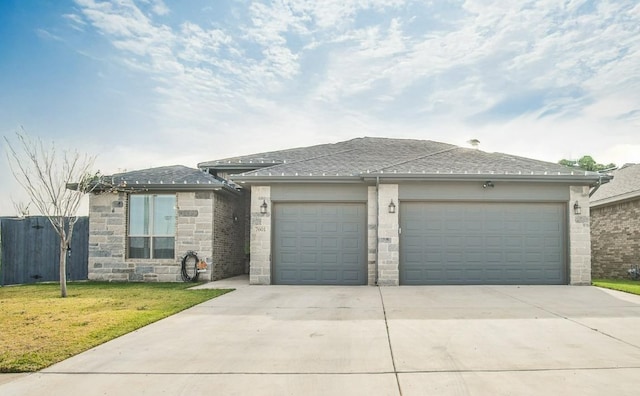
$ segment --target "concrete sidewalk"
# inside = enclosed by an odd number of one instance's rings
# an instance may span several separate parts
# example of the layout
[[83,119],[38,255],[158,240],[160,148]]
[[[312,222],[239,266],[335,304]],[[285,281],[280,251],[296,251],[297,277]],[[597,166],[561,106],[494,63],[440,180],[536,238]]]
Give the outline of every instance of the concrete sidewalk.
[[640,339],[636,336],[640,325],[640,298],[590,287],[548,286],[339,287],[323,286],[243,286],[237,290],[112,341],[37,373],[15,379],[0,386],[1,395],[121,395],[125,394],[246,395],[343,395],[512,395],[565,394],[598,395],[602,394],[637,395],[640,388]]

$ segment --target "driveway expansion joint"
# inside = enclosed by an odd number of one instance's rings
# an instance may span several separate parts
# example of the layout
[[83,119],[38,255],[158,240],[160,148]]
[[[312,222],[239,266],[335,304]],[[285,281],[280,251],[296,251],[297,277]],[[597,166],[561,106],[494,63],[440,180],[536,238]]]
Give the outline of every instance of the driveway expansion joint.
[[399,395],[402,396],[402,391],[399,378],[394,356],[393,349],[390,336],[389,328],[384,300],[380,286],[378,286],[378,291],[380,296],[381,304],[383,312],[388,343],[393,367],[398,388]]

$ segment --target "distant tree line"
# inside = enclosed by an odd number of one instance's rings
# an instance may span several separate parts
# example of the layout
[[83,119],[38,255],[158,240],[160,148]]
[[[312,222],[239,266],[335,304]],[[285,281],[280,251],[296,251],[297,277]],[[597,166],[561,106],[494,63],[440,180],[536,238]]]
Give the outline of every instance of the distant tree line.
[[612,170],[618,167],[614,163],[604,164],[597,163],[591,156],[586,155],[577,160],[562,159],[558,162],[559,164],[571,167],[576,167],[585,170],[598,172],[608,170]]

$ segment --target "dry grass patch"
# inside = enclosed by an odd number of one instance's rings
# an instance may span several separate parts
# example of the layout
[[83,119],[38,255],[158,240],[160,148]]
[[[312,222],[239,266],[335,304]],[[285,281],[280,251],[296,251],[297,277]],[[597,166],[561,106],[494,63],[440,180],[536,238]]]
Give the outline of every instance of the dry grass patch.
[[36,371],[117,337],[195,305],[230,291],[213,289],[197,290],[185,290],[195,284],[169,283],[109,283],[89,282],[85,283],[69,283],[68,298],[59,298],[59,284],[42,284],[0,288],[0,372],[15,372]]

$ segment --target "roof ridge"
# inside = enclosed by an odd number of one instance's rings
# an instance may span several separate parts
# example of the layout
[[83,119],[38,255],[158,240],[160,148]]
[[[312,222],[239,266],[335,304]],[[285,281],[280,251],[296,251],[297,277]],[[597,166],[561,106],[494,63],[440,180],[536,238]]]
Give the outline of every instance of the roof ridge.
[[460,149],[461,147],[453,145],[453,147],[435,152],[430,153],[416,157],[405,160],[385,166],[381,168],[376,169],[372,172],[378,172],[385,169],[396,166],[400,165],[413,161],[425,158],[431,156],[443,153],[457,149]]
[[254,172],[259,171],[264,171],[269,170],[273,168],[277,168],[278,166],[295,164],[308,161],[331,156],[338,154],[341,154],[357,150],[357,148],[353,148],[349,149],[335,152],[327,153],[313,157],[303,159],[295,161],[289,162],[284,162],[277,164],[258,170],[257,169],[249,172],[243,173],[243,175]]

